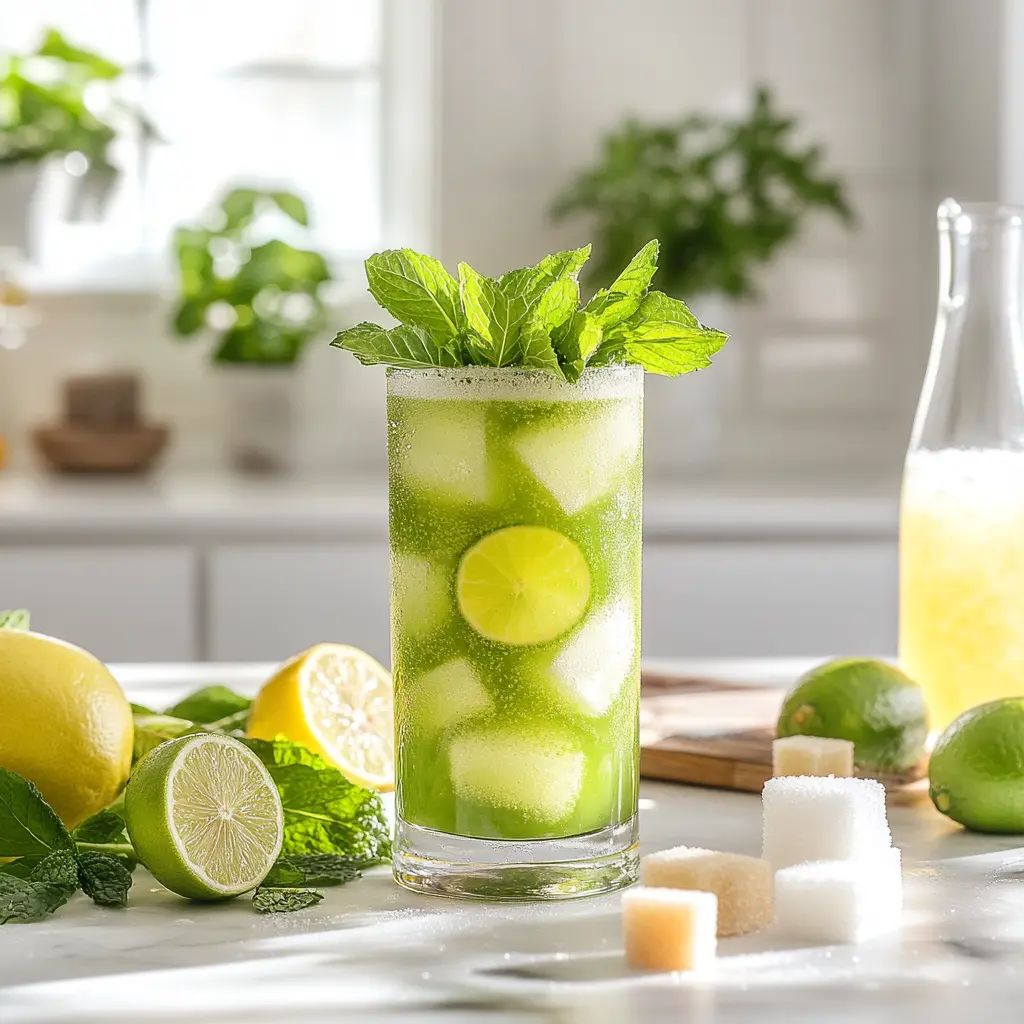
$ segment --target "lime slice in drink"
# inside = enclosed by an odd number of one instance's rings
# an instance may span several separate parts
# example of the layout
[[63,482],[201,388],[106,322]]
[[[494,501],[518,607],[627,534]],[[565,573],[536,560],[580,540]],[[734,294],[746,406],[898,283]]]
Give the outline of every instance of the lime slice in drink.
[[463,554],[457,577],[457,594],[461,613],[475,630],[489,639],[506,644],[519,645],[544,643],[561,635],[578,622],[586,609],[590,595],[590,575],[585,558],[575,543],[557,531],[539,526],[515,526],[497,530],[483,537]]
[[970,709],[959,716],[941,735],[933,751],[929,765],[930,797],[939,811],[970,829],[981,832],[1015,834],[1024,833],[1024,698],[1006,698]]
[[277,789],[262,761],[240,741],[218,734],[184,736],[161,744],[138,763],[129,780],[124,798],[127,829],[140,859],[162,885],[181,896],[202,900],[230,898],[255,888],[266,876],[280,852],[283,838],[283,809]]

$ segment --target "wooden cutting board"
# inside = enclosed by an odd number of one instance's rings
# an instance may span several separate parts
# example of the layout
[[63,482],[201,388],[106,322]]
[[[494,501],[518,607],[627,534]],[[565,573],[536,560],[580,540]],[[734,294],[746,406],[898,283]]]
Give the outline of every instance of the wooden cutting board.
[[[760,793],[765,781],[772,777],[772,741],[785,690],[644,671],[643,675],[640,714],[640,770],[643,777],[704,786]],[[876,776],[892,794],[915,796],[926,789],[927,761],[922,761],[907,773]]]

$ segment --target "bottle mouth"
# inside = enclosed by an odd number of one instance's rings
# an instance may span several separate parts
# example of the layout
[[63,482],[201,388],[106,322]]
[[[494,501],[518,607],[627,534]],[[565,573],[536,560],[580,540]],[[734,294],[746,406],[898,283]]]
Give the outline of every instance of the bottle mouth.
[[1024,205],[1019,205],[995,202],[961,202],[951,197],[947,197],[938,205],[937,218],[940,230],[951,230],[957,234],[968,235],[976,231],[997,225],[1019,227],[1024,224]]

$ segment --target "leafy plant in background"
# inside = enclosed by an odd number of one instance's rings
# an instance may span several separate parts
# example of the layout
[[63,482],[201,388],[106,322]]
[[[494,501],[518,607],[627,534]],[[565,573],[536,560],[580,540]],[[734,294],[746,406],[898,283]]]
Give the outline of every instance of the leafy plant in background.
[[[107,153],[118,132],[113,126],[94,112],[97,83],[109,87],[123,75],[123,68],[93,52],[73,46],[57,30],[49,29],[36,50],[32,54],[0,56],[0,166],[38,163],[51,156],[81,153],[87,160],[90,169],[113,170]],[[155,136],[155,131],[138,110],[110,94],[105,97],[105,105],[111,113],[122,112],[131,116],[148,136]]]
[[172,328],[180,337],[190,337],[210,327],[219,333],[213,359],[223,363],[284,365],[296,363],[305,345],[326,327],[326,307],[321,297],[323,286],[332,279],[325,257],[315,251],[299,249],[277,238],[257,243],[258,233],[274,209],[302,227],[308,227],[307,207],[300,198],[288,192],[238,188],[227,193],[218,205],[216,226],[179,227],[173,241],[180,274],[181,297],[172,318]]
[[795,236],[812,210],[825,210],[851,225],[854,217],[840,180],[822,173],[823,150],[819,146],[800,147],[793,139],[797,121],[776,112],[768,89],[757,90],[752,110],[745,119],[733,121],[694,116],[673,124],[651,125],[632,119],[604,139],[598,163],[581,173],[557,199],[552,211],[556,219],[580,213],[592,216],[598,233],[592,270],[593,277],[612,274],[649,237],[661,240],[659,283],[667,293],[688,298],[705,292],[743,298],[756,295],[755,272]]

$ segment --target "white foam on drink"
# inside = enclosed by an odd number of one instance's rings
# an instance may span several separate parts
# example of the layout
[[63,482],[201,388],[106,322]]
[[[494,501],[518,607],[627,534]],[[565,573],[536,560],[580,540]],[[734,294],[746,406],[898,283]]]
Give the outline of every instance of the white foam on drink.
[[638,366],[612,366],[585,370],[577,383],[570,383],[549,372],[524,368],[464,367],[457,368],[389,369],[387,377],[389,395],[397,397],[440,400],[581,401],[642,397],[644,370]]

